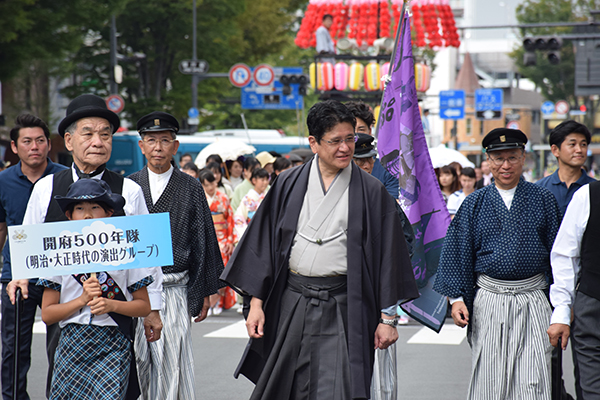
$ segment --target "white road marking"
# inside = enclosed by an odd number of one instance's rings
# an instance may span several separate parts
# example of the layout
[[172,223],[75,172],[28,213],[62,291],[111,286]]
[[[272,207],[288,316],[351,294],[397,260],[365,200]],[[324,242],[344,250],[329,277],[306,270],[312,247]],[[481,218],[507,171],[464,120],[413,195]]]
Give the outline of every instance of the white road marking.
[[207,334],[203,337],[218,338],[226,338],[247,339],[249,338],[245,324],[245,320],[240,320],[240,321],[217,330]]
[[36,334],[46,334],[46,324],[42,321],[38,321],[34,323],[33,328],[33,333]]
[[428,328],[424,327],[422,328],[407,341],[408,344],[427,344],[450,345],[460,345],[465,338],[467,329],[465,328],[461,328],[453,324],[445,324],[442,328],[439,334]]

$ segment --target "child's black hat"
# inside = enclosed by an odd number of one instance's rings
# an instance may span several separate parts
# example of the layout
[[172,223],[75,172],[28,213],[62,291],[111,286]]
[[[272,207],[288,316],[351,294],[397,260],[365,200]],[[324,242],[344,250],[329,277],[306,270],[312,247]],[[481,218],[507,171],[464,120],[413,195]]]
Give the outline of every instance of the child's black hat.
[[66,196],[55,196],[55,199],[64,213],[71,204],[85,202],[102,202],[115,212],[121,211],[125,204],[125,200],[123,196],[113,193],[108,185],[105,181],[94,179],[79,179],[78,181],[70,185],[69,189]]

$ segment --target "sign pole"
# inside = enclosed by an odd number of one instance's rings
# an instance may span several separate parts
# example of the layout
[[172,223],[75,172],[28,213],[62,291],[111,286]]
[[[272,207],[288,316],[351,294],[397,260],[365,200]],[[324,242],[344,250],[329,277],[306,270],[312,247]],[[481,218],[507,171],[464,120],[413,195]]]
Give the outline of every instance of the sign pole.
[[[193,48],[192,59],[195,63],[197,60],[197,19],[196,0],[193,0]],[[195,72],[192,76],[192,107],[197,109],[198,105],[198,92],[197,94],[198,77]]]

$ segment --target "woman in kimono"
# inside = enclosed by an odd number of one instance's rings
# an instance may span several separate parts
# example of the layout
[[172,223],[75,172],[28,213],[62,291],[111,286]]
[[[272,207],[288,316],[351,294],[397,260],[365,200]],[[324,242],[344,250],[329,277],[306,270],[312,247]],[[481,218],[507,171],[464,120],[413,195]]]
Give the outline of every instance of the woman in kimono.
[[[203,187],[211,213],[220,250],[224,265],[226,265],[233,251],[237,238],[234,229],[233,211],[227,196],[217,190],[217,181],[214,175],[210,169],[204,168],[199,173],[198,177]],[[218,315],[222,312],[223,308],[227,309],[233,306],[236,301],[236,294],[231,288],[227,288],[220,289],[218,293],[210,296],[210,304],[209,315]]]
[[234,215],[235,228],[238,238],[241,238],[253,216],[263,200],[268,190],[269,182],[269,174],[264,168],[257,168],[252,172],[251,181],[253,188],[244,197]]

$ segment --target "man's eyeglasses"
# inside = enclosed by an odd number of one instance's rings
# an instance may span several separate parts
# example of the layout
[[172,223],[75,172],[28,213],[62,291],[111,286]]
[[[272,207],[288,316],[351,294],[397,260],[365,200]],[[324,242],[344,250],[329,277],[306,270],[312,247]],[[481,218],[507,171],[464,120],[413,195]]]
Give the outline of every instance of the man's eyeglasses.
[[488,159],[493,162],[495,166],[501,166],[507,161],[509,162],[508,163],[512,165],[516,164],[520,161],[522,157],[511,156],[507,158],[500,158],[502,157],[496,158],[492,158],[492,157],[488,155]]
[[163,146],[161,147],[166,147],[173,143],[176,139],[167,139],[165,138],[158,140],[152,137],[148,137],[143,140],[146,144],[152,147],[154,147],[159,143]]
[[353,135],[355,136],[350,136],[344,139],[323,140],[323,142],[327,143],[329,145],[335,147],[339,147],[343,141],[346,145],[350,145],[351,143],[355,143],[358,139],[358,135]]
[[364,158],[353,158],[354,161],[359,167],[364,165],[374,163],[374,161],[373,157],[368,157]]

